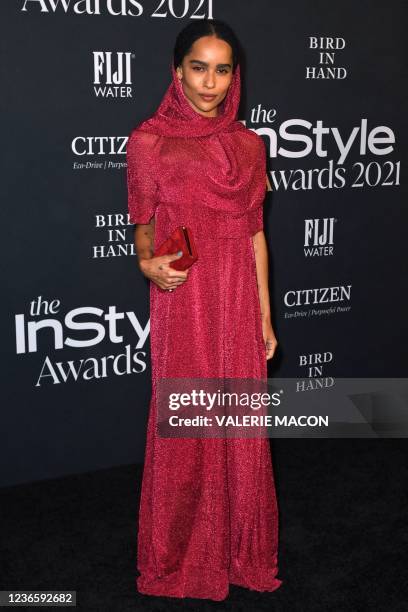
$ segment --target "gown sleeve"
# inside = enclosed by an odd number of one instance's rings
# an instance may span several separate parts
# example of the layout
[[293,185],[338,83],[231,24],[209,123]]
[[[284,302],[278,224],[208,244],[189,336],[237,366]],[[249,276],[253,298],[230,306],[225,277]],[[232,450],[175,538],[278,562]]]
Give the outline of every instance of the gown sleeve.
[[153,147],[155,137],[150,134],[134,129],[129,136],[126,149],[127,171],[128,209],[130,222],[136,224],[148,224],[155,213],[158,199],[157,197],[158,189],[157,183],[154,177],[156,167]]
[[258,144],[257,152],[255,162],[254,175],[248,212],[249,225],[251,236],[255,234],[259,231],[263,230],[264,226],[263,221],[263,206],[266,193],[266,157],[265,146],[262,138],[259,135],[257,140]]

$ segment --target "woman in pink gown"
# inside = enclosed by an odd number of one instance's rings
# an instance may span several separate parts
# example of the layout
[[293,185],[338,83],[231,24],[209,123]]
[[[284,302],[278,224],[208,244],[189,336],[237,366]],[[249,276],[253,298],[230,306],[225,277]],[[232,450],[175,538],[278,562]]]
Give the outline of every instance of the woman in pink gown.
[[[277,345],[270,322],[269,301],[257,286],[268,282],[265,267],[261,273],[256,244],[264,245],[262,208],[266,189],[266,160],[263,140],[237,120],[240,91],[239,45],[226,23],[200,20],[189,25],[180,33],[175,48],[171,82],[156,113],[131,131],[127,147],[128,204],[131,222],[136,224],[135,242],[140,270],[150,279],[150,303],[152,386],[140,506],[137,559],[139,592],[151,595],[222,600],[227,597],[230,583],[259,591],[275,591],[281,584],[278,574],[278,511],[268,438],[164,438],[157,433],[157,385],[163,378],[238,378],[267,379],[266,363]],[[153,251],[181,224],[190,228],[200,257],[186,272],[178,272],[168,265],[177,255],[152,257]],[[211,101],[200,94],[215,94]]]

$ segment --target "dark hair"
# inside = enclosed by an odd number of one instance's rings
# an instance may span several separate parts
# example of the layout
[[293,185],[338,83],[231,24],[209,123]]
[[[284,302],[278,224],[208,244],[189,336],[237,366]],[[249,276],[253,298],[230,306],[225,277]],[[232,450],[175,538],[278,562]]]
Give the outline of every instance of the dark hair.
[[173,54],[174,67],[176,68],[181,64],[183,59],[190,51],[195,41],[202,37],[212,35],[228,43],[232,47],[233,67],[232,71],[234,72],[237,65],[241,62],[242,56],[242,52],[240,42],[232,29],[229,25],[222,21],[214,19],[201,19],[190,23],[180,31],[176,39]]

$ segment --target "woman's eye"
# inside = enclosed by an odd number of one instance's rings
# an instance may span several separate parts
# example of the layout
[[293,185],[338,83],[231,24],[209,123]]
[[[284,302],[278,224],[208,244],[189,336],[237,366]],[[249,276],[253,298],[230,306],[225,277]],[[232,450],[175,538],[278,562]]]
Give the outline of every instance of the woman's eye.
[[[197,66],[193,66],[193,70],[198,71],[203,71],[204,69],[203,67]],[[228,73],[228,69],[224,68],[220,69],[218,69],[218,72],[221,73],[226,74]]]

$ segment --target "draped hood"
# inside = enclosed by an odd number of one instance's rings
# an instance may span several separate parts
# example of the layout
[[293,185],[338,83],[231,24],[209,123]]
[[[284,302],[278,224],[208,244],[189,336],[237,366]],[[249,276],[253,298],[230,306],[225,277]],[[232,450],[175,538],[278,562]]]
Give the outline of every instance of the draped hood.
[[140,124],[137,129],[158,135],[170,137],[201,137],[226,131],[228,132],[245,129],[241,122],[237,118],[241,89],[240,66],[237,65],[226,95],[218,109],[218,115],[214,117],[205,117],[192,108],[185,94],[173,63],[171,65],[172,79],[155,113]]

